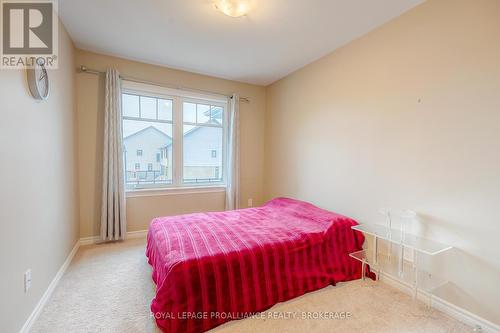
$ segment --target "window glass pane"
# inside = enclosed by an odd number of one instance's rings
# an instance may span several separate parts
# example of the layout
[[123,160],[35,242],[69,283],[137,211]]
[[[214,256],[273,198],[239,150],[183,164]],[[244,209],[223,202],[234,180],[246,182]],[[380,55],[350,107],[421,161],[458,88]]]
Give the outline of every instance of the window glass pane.
[[198,104],[197,105],[197,123],[208,123],[210,120],[210,105]]
[[[129,189],[165,184],[172,184],[172,124],[144,121],[128,120],[123,120],[124,146],[124,160],[125,168],[126,188]],[[140,154],[136,153],[141,150]]]
[[172,100],[159,99],[158,102],[158,119],[161,120],[165,120],[172,121],[172,112],[173,114]]
[[156,98],[153,98],[141,96],[140,98],[141,110],[140,108],[141,114],[141,118],[148,119],[157,119],[156,108]]
[[223,123],[223,108],[218,106],[212,106],[211,109],[211,117],[212,123],[216,123],[222,125]]
[[196,104],[187,102],[184,102],[183,105],[183,121],[186,122],[196,123]]
[[223,132],[222,128],[202,126],[194,126],[184,125],[183,134],[184,132],[183,143],[183,180],[185,184],[207,183],[218,182],[222,181],[222,139]]
[[127,94],[123,94],[122,97],[122,108],[123,116],[128,117],[139,117],[139,96],[131,95]]
[[172,148],[174,143],[172,134],[174,121],[184,122],[175,125],[183,126],[183,142],[179,142],[183,147],[183,164],[178,172],[182,179],[177,180],[182,184],[189,185],[199,185],[223,182],[223,144],[225,111],[223,107],[212,105],[210,101],[190,102],[182,102],[182,119],[173,119],[175,99],[157,97],[153,95],[147,96],[137,96],[132,94],[123,94],[123,117],[140,118],[136,120],[123,119],[123,135],[126,187],[128,189],[159,187],[178,183],[173,178],[173,159]]

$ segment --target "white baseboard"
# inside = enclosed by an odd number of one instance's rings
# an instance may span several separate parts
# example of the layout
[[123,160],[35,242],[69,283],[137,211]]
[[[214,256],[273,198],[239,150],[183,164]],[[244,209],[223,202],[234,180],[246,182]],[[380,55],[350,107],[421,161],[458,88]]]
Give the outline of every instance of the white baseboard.
[[39,301],[38,302],[35,307],[31,314],[21,329],[19,333],[28,333],[39,316],[45,305],[49,299],[60,280],[71,262],[78,249],[80,245],[80,241],[77,241],[73,248],[51,282]]
[[[133,231],[127,232],[127,236],[126,239],[131,239],[146,238],[148,230],[142,230],[138,231]],[[80,238],[80,244],[81,246],[86,245],[96,244],[100,242],[100,240],[101,240],[99,236],[90,236],[92,237],[88,237]]]
[[[51,282],[20,331],[20,333],[28,333],[44,307],[72,260],[80,246],[85,245],[93,244],[99,241],[100,237],[86,237],[78,240]],[[432,296],[431,306],[464,323],[474,327],[481,327],[483,333],[500,333],[500,326],[495,324],[464,309],[452,304],[436,296]],[[385,283],[407,294],[412,295],[413,291],[412,286],[392,276],[382,272],[380,281]],[[127,239],[145,238],[147,234],[147,230],[127,232]],[[419,291],[417,297],[419,301],[428,302],[429,294],[423,291]]]
[[[100,237],[96,236],[97,237],[89,237],[81,238],[77,241],[75,245],[71,251],[44,293],[20,331],[20,333],[28,333],[39,316],[43,308],[47,302],[60,280],[67,269],[73,258],[80,246],[94,244],[100,241]],[[140,231],[127,232],[127,239],[132,239],[145,238],[147,234],[147,230]]]
[[143,230],[139,231],[135,231],[127,232],[127,239],[131,239],[146,238],[147,236],[148,230]]
[[[482,329],[477,332],[492,333],[500,333],[500,326],[493,323],[469,311],[450,303],[439,297],[433,295],[430,306],[464,323],[473,327],[479,327]],[[380,281],[385,283],[409,295],[413,295],[413,287],[410,285],[388,274],[382,272]],[[417,296],[417,300],[429,303],[429,293],[419,290]]]
[[80,238],[79,242],[80,246],[89,245],[97,243],[100,239],[101,238],[97,236],[94,236],[90,237],[86,237]]

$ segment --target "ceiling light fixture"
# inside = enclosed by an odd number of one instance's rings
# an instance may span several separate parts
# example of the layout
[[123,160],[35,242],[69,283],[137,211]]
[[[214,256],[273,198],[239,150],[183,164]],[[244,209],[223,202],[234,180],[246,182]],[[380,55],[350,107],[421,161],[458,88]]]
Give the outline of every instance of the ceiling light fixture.
[[233,17],[240,17],[246,15],[250,10],[252,6],[253,0],[215,0],[215,4],[216,8],[226,15]]

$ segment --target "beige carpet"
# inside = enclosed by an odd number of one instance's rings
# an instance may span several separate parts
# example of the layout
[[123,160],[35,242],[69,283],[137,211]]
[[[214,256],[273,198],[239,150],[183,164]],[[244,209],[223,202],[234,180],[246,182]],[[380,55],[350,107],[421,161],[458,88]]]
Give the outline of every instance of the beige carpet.
[[[145,259],[145,240],[129,240],[123,243],[87,246],[80,248],[73,261],[34,326],[31,332],[73,332],[157,332],[156,327],[149,314],[149,304],[154,295],[154,286],[150,277],[151,270]],[[210,331],[214,333],[254,332],[258,333],[271,332],[318,332],[395,333],[472,332],[471,328],[435,310],[429,309],[424,305],[413,301],[410,297],[379,282],[358,280],[323,289],[275,306],[260,317],[230,322]],[[349,312],[352,316],[343,319],[335,317],[335,313]],[[302,320],[302,316],[317,316],[321,314],[328,317]],[[269,318],[271,314],[278,318]]]

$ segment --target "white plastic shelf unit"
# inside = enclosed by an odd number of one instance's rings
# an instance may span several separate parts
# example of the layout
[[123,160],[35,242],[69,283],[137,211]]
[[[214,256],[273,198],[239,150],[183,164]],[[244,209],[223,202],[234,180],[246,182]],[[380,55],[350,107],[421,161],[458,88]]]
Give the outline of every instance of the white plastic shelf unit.
[[[373,249],[369,250],[362,250],[350,254],[351,257],[363,263],[363,273],[366,265],[369,265],[371,269],[377,271],[377,280],[382,271],[392,276],[397,277],[404,282],[413,286],[414,298],[417,297],[418,290],[425,290],[432,298],[432,291],[446,283],[446,282],[423,270],[419,269],[418,264],[418,253],[423,253],[432,256],[449,250],[453,247],[428,239],[405,233],[400,230],[391,229],[383,225],[371,224],[364,224],[360,225],[352,226],[353,229],[374,237],[373,245]],[[396,261],[390,255],[381,255],[378,251],[378,240],[380,239],[399,245],[400,252]],[[413,262],[404,259],[404,248],[413,249]],[[430,297],[429,303],[432,301]]]
[[406,233],[402,233],[400,230],[390,229],[386,226],[375,224],[359,224],[361,225],[352,226],[352,229],[357,230],[365,234],[397,244],[402,245],[406,248],[412,249],[416,251],[430,255],[435,255],[448,250],[452,248],[452,246],[443,244],[438,242]]

